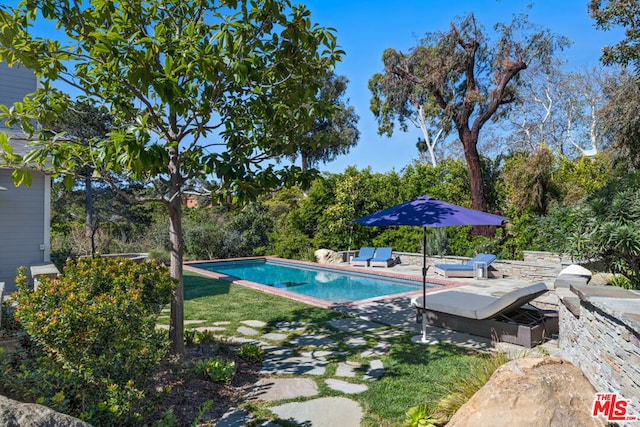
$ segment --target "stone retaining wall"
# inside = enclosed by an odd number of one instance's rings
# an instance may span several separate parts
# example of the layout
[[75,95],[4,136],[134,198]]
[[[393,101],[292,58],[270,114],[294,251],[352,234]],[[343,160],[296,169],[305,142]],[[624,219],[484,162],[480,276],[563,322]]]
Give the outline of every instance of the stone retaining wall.
[[598,393],[616,393],[622,398],[631,400],[630,415],[640,416],[640,323],[635,319],[640,319],[640,297],[638,293],[611,286],[571,285],[572,296],[564,297],[559,312],[560,329],[559,344],[563,357],[581,369]]
[[[502,272],[504,276],[508,278],[525,280],[533,282],[544,281],[554,281],[562,269],[571,263],[569,255],[546,252],[524,251],[524,261],[508,260],[496,260],[491,265]],[[423,260],[423,254],[393,251],[393,257],[398,257],[402,264],[422,266]],[[450,256],[427,256],[427,265],[431,265],[441,263],[465,263],[470,259],[466,257]],[[345,251],[340,253],[343,255],[343,261],[348,262],[350,256],[355,256],[358,251]]]

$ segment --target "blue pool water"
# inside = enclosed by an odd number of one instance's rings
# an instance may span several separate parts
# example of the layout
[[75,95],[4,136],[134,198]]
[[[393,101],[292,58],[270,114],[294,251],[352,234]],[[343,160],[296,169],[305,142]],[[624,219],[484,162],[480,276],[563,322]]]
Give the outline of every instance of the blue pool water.
[[[253,282],[336,303],[341,303],[413,291],[422,289],[422,282],[379,277],[374,277],[370,275],[345,272],[323,268],[310,267],[275,261],[254,260],[250,261],[241,261],[198,264],[198,268],[228,275]],[[427,284],[428,288],[438,285]]]

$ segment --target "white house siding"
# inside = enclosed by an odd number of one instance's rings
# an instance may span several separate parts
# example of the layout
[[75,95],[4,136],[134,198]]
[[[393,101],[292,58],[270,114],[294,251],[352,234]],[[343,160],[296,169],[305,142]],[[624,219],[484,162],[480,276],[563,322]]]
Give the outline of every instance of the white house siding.
[[0,191],[0,282],[4,282],[6,291],[10,292],[16,289],[14,284],[16,269],[20,266],[27,266],[48,262],[49,246],[48,237],[49,231],[44,217],[48,210],[49,201],[45,199],[45,194],[49,192],[49,177],[39,173],[34,173],[31,187],[21,186],[16,188],[12,182],[10,169],[0,169],[0,186],[5,187],[7,191]]
[[[22,67],[14,66],[10,69],[5,62],[0,62],[0,104],[10,106],[15,102],[23,100],[26,95],[35,91],[37,87],[37,80],[31,70]],[[0,123],[0,128],[4,127],[4,123]]]
[[[33,265],[49,262],[50,246],[50,177],[37,172],[32,172],[33,182],[30,187],[25,186],[15,187],[11,175],[12,170],[0,168],[0,186],[7,190],[0,190],[0,282],[4,282],[6,293],[15,290],[15,273],[19,266],[29,267]],[[0,63],[0,104],[10,106],[36,90],[38,84],[36,78],[31,70],[20,67],[9,68],[5,63]],[[25,146],[25,137],[17,128],[9,131],[11,144],[16,153],[23,154],[28,150]],[[4,122],[0,120],[0,132],[7,131]]]

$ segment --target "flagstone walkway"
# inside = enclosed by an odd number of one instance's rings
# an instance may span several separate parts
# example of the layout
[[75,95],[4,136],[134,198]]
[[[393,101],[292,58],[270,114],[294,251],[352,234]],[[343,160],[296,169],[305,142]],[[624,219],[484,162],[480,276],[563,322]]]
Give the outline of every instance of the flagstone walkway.
[[[266,403],[269,410],[279,419],[309,427],[358,427],[364,414],[359,404],[348,396],[368,391],[368,384],[385,376],[385,367],[381,359],[391,347],[391,340],[404,335],[417,335],[420,331],[420,325],[415,323],[415,311],[399,301],[379,303],[382,307],[354,308],[345,310],[351,314],[362,315],[366,312],[377,321],[361,318],[347,318],[328,322],[328,328],[321,325],[282,322],[275,329],[263,334],[259,330],[266,325],[257,321],[246,320],[237,330],[239,336],[229,339],[235,342],[254,342],[262,346],[265,351],[261,373],[267,376],[254,385],[246,397],[247,401]],[[479,350],[488,350],[492,348],[491,340],[432,327],[427,329],[430,342],[445,341]],[[231,409],[216,423],[217,427],[238,427],[257,422],[252,415],[242,409],[236,407]],[[332,390],[339,392],[340,396],[320,397],[319,381]],[[359,351],[362,363],[348,360],[346,356],[354,350]],[[508,346],[501,349],[522,355],[523,347]],[[553,355],[558,350],[553,341],[545,345],[546,351]],[[250,424],[266,427],[276,427],[281,425],[273,421],[266,421],[260,424]],[[374,315],[386,311],[386,317]],[[526,350],[535,355],[537,350]]]
[[[255,384],[246,397],[247,401],[275,402],[267,408],[280,419],[306,426],[349,427],[359,427],[363,412],[358,403],[347,396],[369,390],[367,383],[381,378],[385,372],[383,362],[379,359],[391,347],[391,343],[383,340],[405,335],[402,331],[390,330],[387,325],[361,319],[348,318],[327,322],[332,329],[318,329],[318,325],[284,322],[276,325],[276,330],[259,336],[258,330],[242,326],[237,330],[240,334],[254,336],[265,351],[261,373],[269,376]],[[215,424],[220,427],[230,427],[243,426],[253,421],[252,415],[241,409],[232,408]],[[324,385],[344,396],[317,397],[320,393],[315,377],[325,377],[330,364],[336,365],[332,375],[324,380]],[[338,350],[342,345],[349,349],[362,349],[361,357],[369,359],[364,364],[346,360],[347,352]],[[272,420],[258,425],[275,427],[279,425]],[[371,347],[366,338],[374,339],[376,343]],[[247,337],[236,337],[232,341],[244,341]],[[265,327],[252,320],[254,328]],[[289,401],[306,397],[305,401]],[[306,329],[314,332],[305,333]]]

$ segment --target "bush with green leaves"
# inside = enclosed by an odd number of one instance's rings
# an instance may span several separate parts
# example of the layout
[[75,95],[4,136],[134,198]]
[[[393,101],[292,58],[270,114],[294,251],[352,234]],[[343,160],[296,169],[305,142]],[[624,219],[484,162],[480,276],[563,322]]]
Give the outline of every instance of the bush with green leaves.
[[[58,387],[50,392],[62,393],[68,401],[69,413],[90,422],[102,425],[122,425],[133,416],[135,402],[143,396],[145,382],[165,353],[167,342],[166,333],[155,328],[157,318],[163,306],[169,302],[175,283],[165,266],[152,262],[137,263],[127,259],[113,259],[96,257],[68,261],[61,276],[57,278],[43,278],[35,290],[31,289],[22,269],[18,274],[15,316],[31,339],[41,349],[44,356],[43,361],[31,374],[37,375],[38,370],[59,373]],[[48,400],[53,396],[33,396],[37,399]]]
[[601,260],[612,272],[621,274],[629,279],[629,287],[640,289],[640,174],[632,173],[625,177],[610,181],[606,186],[584,201],[572,208],[571,215],[575,228],[569,237],[571,253],[574,257],[583,260]]
[[195,371],[199,374],[203,375],[212,381],[217,382],[229,383],[231,380],[235,371],[235,363],[232,361],[228,361],[219,357],[212,357],[197,362],[195,366]]
[[252,362],[257,362],[261,361],[264,353],[264,351],[258,344],[248,343],[241,346],[237,353],[239,357],[245,360]]

